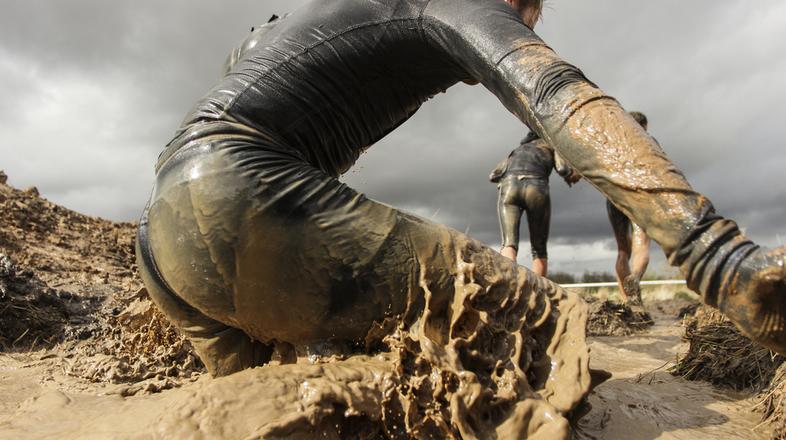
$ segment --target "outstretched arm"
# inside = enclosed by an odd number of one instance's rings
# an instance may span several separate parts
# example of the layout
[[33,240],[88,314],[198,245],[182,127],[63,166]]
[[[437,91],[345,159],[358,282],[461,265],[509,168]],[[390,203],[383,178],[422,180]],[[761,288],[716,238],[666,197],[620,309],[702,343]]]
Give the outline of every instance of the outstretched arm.
[[684,176],[667,158],[654,140],[617,102],[589,81],[579,69],[565,62],[522,22],[512,8],[498,0],[431,0],[424,11],[422,24],[427,39],[499,98],[505,106],[560,153],[565,160],[663,248],[672,264],[680,267],[690,287],[702,294],[705,303],[718,307],[728,315],[744,333],[771,348],[786,354],[786,248],[766,253],[744,237],[735,223],[718,216],[709,200],[691,188]]
[[[507,108],[551,145],[568,163],[609,198],[671,254],[684,239],[684,226],[696,224],[710,206],[709,202],[690,187],[683,175],[665,156],[652,139],[618,103],[588,80],[580,70],[564,61],[522,22],[514,10],[503,2],[492,0],[432,0],[426,9],[424,27],[427,37],[500,99]],[[675,203],[691,208],[683,211],[678,219],[670,215]]]

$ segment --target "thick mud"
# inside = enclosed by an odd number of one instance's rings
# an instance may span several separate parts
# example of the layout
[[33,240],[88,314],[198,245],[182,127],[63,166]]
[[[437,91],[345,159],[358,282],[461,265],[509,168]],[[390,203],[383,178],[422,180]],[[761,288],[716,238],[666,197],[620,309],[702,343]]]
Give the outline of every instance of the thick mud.
[[667,369],[676,362],[678,355],[687,351],[687,344],[682,340],[683,330],[678,319],[654,312],[655,325],[647,331],[632,336],[591,338],[591,367],[612,372],[612,378],[596,388],[588,400],[591,410],[576,423],[575,439],[719,439],[772,439],[772,427],[760,425],[761,416],[751,410],[759,401],[754,394],[719,389],[706,382],[691,382],[670,374]]
[[[4,309],[0,353],[0,438],[28,439],[283,438],[514,438],[561,438],[570,434],[566,417],[588,387],[586,346],[584,340],[585,306],[573,295],[529,279],[519,279],[522,289],[490,300],[468,262],[456,282],[456,296],[450,304],[428,303],[414,324],[396,329],[384,339],[389,351],[375,356],[364,355],[302,358],[295,364],[282,365],[283,359],[219,379],[207,376],[189,344],[152,305],[135,272],[132,244],[134,225],[108,222],[74,213],[41,199],[35,191],[22,191],[0,184],[0,305]],[[656,327],[626,337],[592,338],[592,367],[612,371],[613,377],[596,388],[589,401],[593,408],[574,424],[578,438],[632,439],[641,438],[768,438],[768,434],[752,430],[760,418],[749,411],[752,402],[745,395],[719,392],[708,385],[688,382],[665,373],[666,364],[687,347],[680,340],[681,330],[675,317],[656,315]]]
[[609,300],[604,300],[590,296],[583,297],[589,303],[589,312],[587,326],[587,336],[627,336],[646,329],[655,324],[651,316],[642,306],[633,306]]
[[[172,438],[381,438],[386,434],[379,411],[390,398],[377,384],[391,383],[395,377],[394,363],[387,357],[358,357],[322,364],[302,364],[256,368],[216,380],[204,374],[194,382],[155,394],[145,393],[124,397],[122,384],[75,388],[78,379],[64,374],[51,354],[44,350],[33,353],[0,355],[0,438],[40,439],[126,438],[139,439]],[[772,434],[767,427],[758,427],[761,415],[750,411],[759,399],[749,394],[720,390],[707,383],[686,381],[665,371],[687,347],[681,339],[683,330],[676,318],[655,314],[655,327],[645,332],[625,337],[600,337],[591,339],[592,367],[611,371],[613,377],[597,387],[588,399],[592,407],[575,425],[574,439],[770,439]]]

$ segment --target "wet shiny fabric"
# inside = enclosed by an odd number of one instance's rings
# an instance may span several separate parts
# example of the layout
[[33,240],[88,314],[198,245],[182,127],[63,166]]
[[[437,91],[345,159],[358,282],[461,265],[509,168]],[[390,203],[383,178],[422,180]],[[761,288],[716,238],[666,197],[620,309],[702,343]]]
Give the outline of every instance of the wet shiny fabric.
[[525,178],[511,174],[503,178],[499,185],[498,214],[502,236],[502,246],[518,249],[519,243],[519,234],[522,211],[526,214],[533,259],[544,259],[548,257],[547,246],[550,225],[551,207],[548,180],[540,178]]
[[426,291],[450,292],[459,262],[481,257],[486,262],[475,270],[480,277],[505,261],[460,234],[367,199],[333,178],[350,168],[362,151],[408,119],[422,103],[461,80],[479,81],[506,106],[663,247],[673,264],[680,266],[692,288],[702,293],[707,303],[720,307],[748,334],[771,347],[786,351],[783,250],[768,255],[742,236],[735,223],[718,217],[707,199],[695,192],[645,131],[617,103],[587,80],[581,71],[560,59],[505,3],[494,0],[404,0],[384,2],[338,0],[317,2],[265,27],[231,60],[227,75],[195,107],[159,159],[156,186],[147,215],[150,245],[162,277],[182,300],[205,315],[264,342],[275,341],[307,345],[322,339],[364,339],[375,325],[402,314]]
[[[512,438],[529,433],[532,438],[569,438],[566,415],[589,391],[588,349],[584,340],[587,308],[577,296],[511,262],[490,249],[460,233],[368,199],[300,159],[260,145],[218,137],[177,151],[161,169],[147,215],[143,217],[138,244],[140,271],[153,300],[194,343],[194,347],[213,375],[225,375],[268,362],[275,346],[284,364],[294,362],[294,356],[345,356],[384,348],[391,360],[387,368],[397,373],[370,387],[384,396],[384,408],[374,408],[373,416],[383,421],[391,438],[437,438],[459,434],[463,438]],[[284,400],[293,396],[269,396]]]
[[498,182],[499,193],[498,202],[498,215],[502,238],[502,246],[518,249],[520,223],[522,211],[526,212],[530,239],[532,256],[536,259],[547,259],[547,245],[549,233],[551,208],[548,181],[553,168],[563,177],[569,174],[571,170],[564,163],[544,141],[537,139],[530,141],[526,138],[493,170],[489,178],[491,182]]
[[[555,159],[553,150],[550,149],[546,143],[541,140],[536,140],[532,142],[523,143],[511,152],[505,162],[504,169],[500,177],[511,176],[518,176],[548,181],[552,171],[555,167]],[[490,180],[494,181],[493,176]]]

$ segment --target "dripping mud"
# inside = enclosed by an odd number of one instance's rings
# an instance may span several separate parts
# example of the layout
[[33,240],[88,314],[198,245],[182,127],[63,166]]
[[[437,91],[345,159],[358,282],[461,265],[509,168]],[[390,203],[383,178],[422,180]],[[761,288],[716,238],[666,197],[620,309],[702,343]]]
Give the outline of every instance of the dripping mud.
[[[134,271],[132,224],[113,223],[72,212],[40,198],[34,189],[22,191],[0,184],[0,320],[0,438],[426,438],[517,437],[522,431],[534,438],[556,438],[569,435],[567,413],[587,389],[584,331],[564,325],[569,319],[584,324],[586,310],[573,294],[555,302],[563,319],[555,319],[545,332],[534,331],[528,340],[515,340],[512,330],[496,324],[493,308],[477,314],[470,306],[476,289],[469,267],[457,290],[463,295],[453,322],[440,323],[426,313],[412,326],[395,330],[385,339],[386,349],[376,354],[302,358],[295,364],[281,365],[281,358],[268,365],[221,378],[209,377],[187,343],[150,302]],[[767,429],[752,430],[760,419],[750,411],[753,396],[721,390],[667,374],[665,365],[686,349],[679,318],[650,305],[655,325],[629,336],[591,338],[587,342],[592,351],[591,367],[612,371],[613,377],[596,388],[585,404],[572,411],[574,435],[580,438],[770,438]],[[558,373],[545,373],[540,361],[563,358],[575,362]],[[447,340],[435,345],[425,335],[440,325],[448,327]],[[516,362],[496,362],[502,351],[519,357]],[[486,359],[478,353],[496,351],[496,355]],[[457,368],[458,359],[472,369]],[[562,341],[547,340],[556,333]],[[553,352],[561,343],[563,352]]]

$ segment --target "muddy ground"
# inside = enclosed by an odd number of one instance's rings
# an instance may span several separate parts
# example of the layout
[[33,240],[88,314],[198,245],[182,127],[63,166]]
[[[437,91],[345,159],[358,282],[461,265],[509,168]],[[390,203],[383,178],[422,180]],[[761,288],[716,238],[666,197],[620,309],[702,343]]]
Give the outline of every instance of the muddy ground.
[[[208,377],[188,345],[152,306],[134,271],[133,238],[135,224],[115,223],[78,214],[40,198],[34,189],[21,191],[0,183],[0,412],[0,439],[160,438],[173,435],[184,438],[235,438],[230,422],[232,407],[268,409],[278,402],[261,402],[253,397],[260,387],[288,386],[283,377],[260,385],[252,372],[241,373],[232,390],[213,391],[225,382]],[[592,367],[611,371],[612,377],[591,394],[586,414],[575,423],[576,438],[621,439],[768,439],[772,437],[768,426],[760,426],[760,415],[750,410],[759,400],[753,394],[720,389],[704,382],[689,382],[666,371],[687,348],[679,310],[686,300],[661,292],[648,298],[646,305],[655,325],[636,329],[625,336],[591,337]],[[324,376],[324,367],[291,366],[307,376],[314,367]],[[362,373],[353,378],[362,389]],[[342,437],[341,433],[333,432],[323,437]]]

